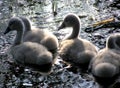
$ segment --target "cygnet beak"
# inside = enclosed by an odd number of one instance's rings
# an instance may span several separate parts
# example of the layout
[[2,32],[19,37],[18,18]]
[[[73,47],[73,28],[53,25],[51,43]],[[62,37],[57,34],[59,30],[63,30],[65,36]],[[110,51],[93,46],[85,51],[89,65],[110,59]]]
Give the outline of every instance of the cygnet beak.
[[58,30],[62,29],[66,27],[64,21],[58,28]]
[[7,28],[4,33],[5,34],[6,34],[12,30],[8,27]]

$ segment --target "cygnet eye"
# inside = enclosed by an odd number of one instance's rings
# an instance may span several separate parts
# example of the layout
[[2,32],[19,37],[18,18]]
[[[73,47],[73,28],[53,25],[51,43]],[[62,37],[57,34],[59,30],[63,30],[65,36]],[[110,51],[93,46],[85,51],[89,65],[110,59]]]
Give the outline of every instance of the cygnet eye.
[[68,24],[69,20],[70,19],[65,19],[65,23],[66,21]]
[[11,21],[9,24],[9,26],[12,26],[16,24],[16,22],[15,21]]

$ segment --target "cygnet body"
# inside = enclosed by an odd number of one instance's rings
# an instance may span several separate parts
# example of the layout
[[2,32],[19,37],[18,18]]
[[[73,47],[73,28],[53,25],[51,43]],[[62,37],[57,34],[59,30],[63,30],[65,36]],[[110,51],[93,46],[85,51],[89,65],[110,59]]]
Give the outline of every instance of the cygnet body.
[[91,60],[90,64],[90,68],[91,72],[93,75],[98,84],[104,88],[109,88],[109,86],[110,86],[115,82],[118,77],[120,73],[120,42],[119,44],[120,40],[120,34],[113,34],[107,39],[106,46],[106,47],[98,52],[98,53],[93,60]]
[[72,13],[70,14],[68,14],[64,19],[62,23],[58,29],[58,30],[68,27],[72,27],[72,32],[68,37],[61,41],[60,45],[59,54],[62,59],[67,62],[68,62],[73,65],[79,66],[81,69],[86,70],[88,67],[90,60],[95,56],[97,52],[97,48],[89,41],[81,38],[79,37],[80,27],[81,27],[80,20],[77,15],[76,15]]
[[11,48],[10,52],[12,55],[15,62],[23,66],[27,66],[33,68],[31,69],[37,70],[42,73],[47,73],[51,72],[53,61],[53,57],[51,53],[51,52],[48,51],[47,48],[40,44],[33,42],[23,42],[22,39],[23,41],[23,36],[25,27],[24,24],[21,19],[17,17],[12,17],[14,18],[11,18],[8,24],[8,26],[4,34],[5,34],[11,31],[15,31],[13,30],[17,31],[17,33],[13,46]]
[[59,45],[57,37],[53,34],[47,31],[43,31],[42,29],[36,28],[31,28],[31,26],[30,22],[27,18],[23,17],[20,17],[24,23],[25,27],[25,31],[23,41],[26,41],[24,42],[28,41],[35,42],[41,44],[47,48],[53,55],[54,59],[55,58],[57,54],[57,50]]

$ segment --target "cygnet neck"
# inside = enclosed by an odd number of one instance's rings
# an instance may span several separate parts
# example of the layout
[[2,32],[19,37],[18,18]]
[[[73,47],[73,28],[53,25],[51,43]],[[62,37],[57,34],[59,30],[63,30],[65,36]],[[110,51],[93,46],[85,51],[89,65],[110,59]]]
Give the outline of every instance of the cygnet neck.
[[71,28],[73,28],[72,32],[68,38],[66,39],[71,39],[78,38],[80,30],[80,21],[78,20],[77,19],[73,27]]
[[15,31],[17,31],[16,38],[15,38],[13,46],[20,44],[21,44],[21,43],[23,39],[23,34],[24,26],[22,22],[21,23],[21,28],[20,26],[18,30]]

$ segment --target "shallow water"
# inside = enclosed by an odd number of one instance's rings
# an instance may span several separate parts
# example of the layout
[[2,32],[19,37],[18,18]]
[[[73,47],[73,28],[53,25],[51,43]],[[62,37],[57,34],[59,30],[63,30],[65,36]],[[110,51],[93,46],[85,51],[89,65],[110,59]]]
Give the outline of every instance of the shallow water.
[[[86,33],[84,32],[84,28],[98,21],[108,18],[115,16],[113,15],[119,13],[119,10],[109,7],[108,9],[107,7],[111,2],[112,4],[112,0],[104,0],[98,3],[93,0],[8,0],[0,0],[0,51],[0,88],[4,87],[9,88],[34,88],[32,87],[53,88],[98,88],[98,86],[94,81],[91,75],[78,73],[74,73],[66,69],[64,64],[59,57],[58,61],[55,65],[51,74],[47,76],[41,76],[39,73],[33,72],[28,69],[24,69],[23,73],[20,74],[19,67],[10,64],[6,61],[12,61],[12,59],[10,55],[9,54],[9,48],[13,42],[15,36],[15,32],[13,32],[7,35],[3,35],[3,33],[6,27],[8,21],[10,17],[17,16],[24,16],[30,19],[32,23],[32,26],[36,26],[44,30],[48,30],[52,32],[57,36],[59,40],[64,39],[65,35],[69,33],[69,30],[65,30],[57,31],[57,28],[65,15],[69,13],[76,13],[81,19],[81,29],[82,27],[81,33],[81,37],[86,39],[90,41],[100,48],[101,48],[105,47],[106,38],[111,34],[107,32],[111,29],[105,29],[99,30],[93,33]],[[11,66],[12,66],[12,70],[11,71]]]

